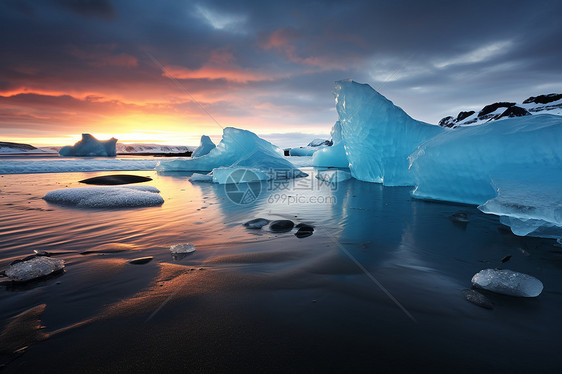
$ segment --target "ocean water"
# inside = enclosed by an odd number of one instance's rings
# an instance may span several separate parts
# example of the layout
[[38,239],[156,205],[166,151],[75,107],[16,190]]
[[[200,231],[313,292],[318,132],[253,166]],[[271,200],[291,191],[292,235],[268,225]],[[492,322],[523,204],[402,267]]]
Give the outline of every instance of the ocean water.
[[[38,248],[66,261],[65,273],[18,286],[0,277],[0,358],[6,372],[54,371],[63,372],[247,371],[274,372],[365,371],[412,371],[457,372],[492,371],[519,372],[555,370],[561,366],[560,348],[562,297],[562,248],[553,240],[516,237],[496,219],[470,206],[426,202],[410,198],[410,188],[390,188],[351,179],[331,186],[311,178],[289,182],[253,185],[258,198],[247,204],[239,204],[229,187],[205,183],[193,184],[188,181],[189,173],[159,174],[153,171],[135,171],[130,173],[154,178],[145,184],[159,188],[166,202],[160,207],[129,209],[79,209],[50,204],[41,199],[45,193],[55,189],[80,186],[80,179],[113,173],[96,172],[1,175],[0,180],[0,269]],[[536,299],[515,298],[485,293],[495,306],[490,311],[467,302],[461,291],[470,287],[470,278],[481,269],[501,267],[534,275],[544,283],[544,292]],[[299,240],[294,234],[244,229],[243,222],[258,217],[314,224],[314,235]],[[173,258],[168,250],[171,244],[193,242],[197,251],[183,258]],[[129,259],[153,255],[154,260],[144,265],[131,265]],[[467,213],[468,224],[454,222],[449,216],[459,212]],[[500,260],[509,254],[512,259],[503,265]]]

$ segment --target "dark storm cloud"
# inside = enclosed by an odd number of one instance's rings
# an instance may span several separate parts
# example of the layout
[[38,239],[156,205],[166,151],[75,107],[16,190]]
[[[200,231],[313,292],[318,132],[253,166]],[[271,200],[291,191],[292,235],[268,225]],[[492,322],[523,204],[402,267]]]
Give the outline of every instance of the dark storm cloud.
[[562,3],[558,1],[400,1],[190,1],[87,1],[53,0],[45,2],[7,1],[0,4],[0,91],[0,95],[17,95],[21,91],[56,97],[66,95],[82,103],[89,94],[102,95],[105,101],[126,103],[151,102],[175,111],[198,109],[185,104],[190,101],[161,71],[148,55],[154,56],[172,72],[193,95],[214,108],[216,117],[260,115],[267,121],[276,116],[287,118],[288,131],[302,125],[315,124],[320,134],[326,132],[335,118],[331,89],[335,80],[349,78],[372,85],[415,117],[434,122],[444,116],[499,100],[521,100],[528,96],[562,89],[562,49],[558,47],[562,31]]

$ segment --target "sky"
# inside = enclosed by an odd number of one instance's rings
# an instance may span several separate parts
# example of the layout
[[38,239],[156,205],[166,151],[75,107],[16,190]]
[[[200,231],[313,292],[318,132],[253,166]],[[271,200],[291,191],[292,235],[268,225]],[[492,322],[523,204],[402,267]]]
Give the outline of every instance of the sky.
[[280,145],[302,145],[317,137],[326,137],[337,118],[332,91],[334,82],[345,78],[369,84],[415,118],[431,123],[464,110],[477,110],[494,101],[521,101],[533,95],[562,91],[562,1],[385,1],[377,0],[355,1],[282,1],[74,0],[0,0],[0,141],[22,142],[39,146],[73,144],[84,131],[103,139],[115,136],[122,142],[196,145],[202,133],[220,139],[222,127],[233,126],[251,130]]

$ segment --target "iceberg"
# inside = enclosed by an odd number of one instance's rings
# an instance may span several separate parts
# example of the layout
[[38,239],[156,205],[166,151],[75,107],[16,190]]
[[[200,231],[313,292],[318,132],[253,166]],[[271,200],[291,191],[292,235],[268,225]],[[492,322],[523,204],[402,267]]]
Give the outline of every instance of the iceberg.
[[497,196],[480,205],[478,209],[485,213],[499,216],[501,223],[510,227],[513,233],[519,236],[530,236],[552,238],[557,239],[562,238],[562,169],[550,169],[542,168],[535,171],[530,171],[524,175],[524,180],[513,179],[506,181],[494,181],[494,185],[497,189]]
[[382,183],[388,186],[413,185],[414,179],[409,170],[408,156],[423,142],[443,132],[443,128],[413,119],[400,108],[366,84],[362,84],[349,80],[335,82],[335,92],[336,108],[338,113],[341,126],[342,139],[349,162],[349,167],[354,178],[364,181]]
[[100,141],[90,134],[82,134],[82,139],[72,146],[65,146],[60,149],[59,154],[62,156],[87,156],[110,157],[116,157],[116,147],[117,139],[113,138],[105,141]]
[[193,152],[191,156],[192,157],[194,158],[203,156],[209,153],[212,149],[216,148],[216,146],[212,141],[209,136],[203,135],[202,136],[200,142],[200,144]]
[[473,276],[472,281],[473,286],[497,293],[511,296],[526,297],[535,297],[539,296],[543,289],[543,285],[541,281],[536,278],[526,274],[517,272],[510,270],[488,269],[484,269]]
[[220,143],[206,155],[199,157],[162,161],[157,165],[157,170],[166,172],[175,171],[213,172],[213,182],[218,183],[225,183],[227,174],[237,169],[249,169],[262,179],[285,179],[301,177],[306,175],[285,158],[282,150],[265,140],[260,138],[255,134],[249,131],[230,127],[226,127],[223,132],[223,137]]
[[325,147],[314,153],[312,160],[313,166],[318,167],[334,167],[347,168],[349,167],[349,163],[342,138],[342,127],[340,121],[336,121],[331,131],[331,135],[333,144],[331,147]]
[[5,272],[5,275],[13,281],[18,282],[25,282],[52,274],[61,270],[64,269],[64,260],[56,259],[44,256],[34,256],[20,261],[16,261],[12,262]]
[[[448,129],[423,144],[410,156],[411,168],[416,187],[412,194],[417,198],[449,201],[477,205],[483,204],[498,195],[496,182],[506,187],[502,193],[510,199],[521,200],[531,190],[539,191],[543,190],[537,175],[549,175],[560,176],[562,171],[562,117],[546,114],[502,119],[477,126]],[[554,187],[543,195],[541,204],[547,205],[559,200],[560,183],[553,180],[550,184]],[[509,193],[515,186],[526,186],[527,191]],[[557,185],[559,191],[555,193]]]
[[164,199],[159,194],[160,191],[156,188],[151,186],[140,185],[135,186],[103,187],[88,187],[72,188],[50,191],[42,198],[49,202],[64,205],[74,206],[82,208],[118,208],[141,207],[158,206],[164,203]]
[[311,156],[321,149],[332,146],[332,141],[317,138],[313,140],[305,147],[292,148],[288,151],[290,156]]

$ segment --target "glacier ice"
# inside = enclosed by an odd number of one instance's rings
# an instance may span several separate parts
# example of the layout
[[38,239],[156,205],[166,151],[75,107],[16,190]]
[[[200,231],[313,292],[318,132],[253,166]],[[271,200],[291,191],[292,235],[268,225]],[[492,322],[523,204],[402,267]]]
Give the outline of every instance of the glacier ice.
[[216,148],[216,146],[212,141],[209,136],[203,134],[200,141],[200,145],[193,151],[191,157],[200,157],[205,155],[209,153],[212,149]]
[[552,169],[542,168],[532,171],[528,171],[523,175],[524,179],[514,178],[510,180],[494,180],[494,185],[497,189],[497,196],[480,205],[478,209],[485,213],[499,216],[502,223],[510,227],[513,233],[520,236],[533,236],[553,238],[562,238],[562,169]]
[[60,149],[59,154],[62,156],[88,156],[111,157],[116,156],[116,147],[117,139],[113,138],[105,141],[100,141],[90,134],[84,133],[86,134],[82,134],[82,139],[72,146],[65,146]]
[[366,84],[362,84],[349,80],[335,82],[336,107],[342,129],[342,137],[349,162],[349,167],[354,178],[364,181],[382,183],[388,186],[413,185],[414,180],[409,171],[408,156],[423,142],[444,131],[441,127],[415,120],[408,116],[404,111]]
[[12,280],[18,282],[25,282],[34,279],[46,276],[61,270],[64,268],[64,260],[56,259],[44,256],[36,256],[29,259],[25,259],[22,261],[13,262],[5,271],[6,276]]
[[539,296],[543,289],[543,285],[541,281],[534,277],[527,274],[521,273],[506,269],[502,270],[496,269],[484,269],[473,276],[472,281],[473,286],[497,293],[506,295],[524,297],[534,297]]
[[340,121],[336,121],[331,131],[331,135],[333,144],[331,147],[325,147],[319,150],[313,156],[312,162],[314,167],[336,167],[345,168],[349,167],[349,163],[342,138],[342,127]]
[[189,179],[190,182],[212,182],[213,180],[213,176],[210,174],[193,173]]
[[[537,173],[554,173],[559,176],[562,170],[562,117],[551,115],[535,115],[522,117],[509,118],[471,127],[461,127],[447,130],[424,143],[410,157],[412,174],[416,185],[413,196],[419,198],[449,201],[479,205],[497,196],[496,180],[507,186],[504,193],[509,194],[509,186],[521,185],[531,189],[541,189],[540,182],[535,182]],[[549,193],[543,197],[549,201],[556,197]]]
[[195,245],[191,243],[178,243],[180,244],[175,244],[170,247],[170,252],[173,254],[186,254],[191,253],[195,251]]
[[42,198],[48,202],[85,208],[109,208],[140,207],[157,206],[163,204],[165,200],[159,195],[159,191],[156,187],[141,185],[135,186],[103,187],[88,187],[72,188],[50,191]]
[[[213,181],[220,183],[226,180],[226,172],[242,168],[250,169],[257,175],[267,179],[295,178],[307,175],[298,169],[290,162],[284,158],[282,150],[265,140],[260,138],[255,134],[249,131],[230,127],[226,127],[223,132],[223,137],[220,143],[206,155],[200,157],[161,161],[157,167],[157,171],[213,171]],[[216,177],[215,169],[218,169]]]

